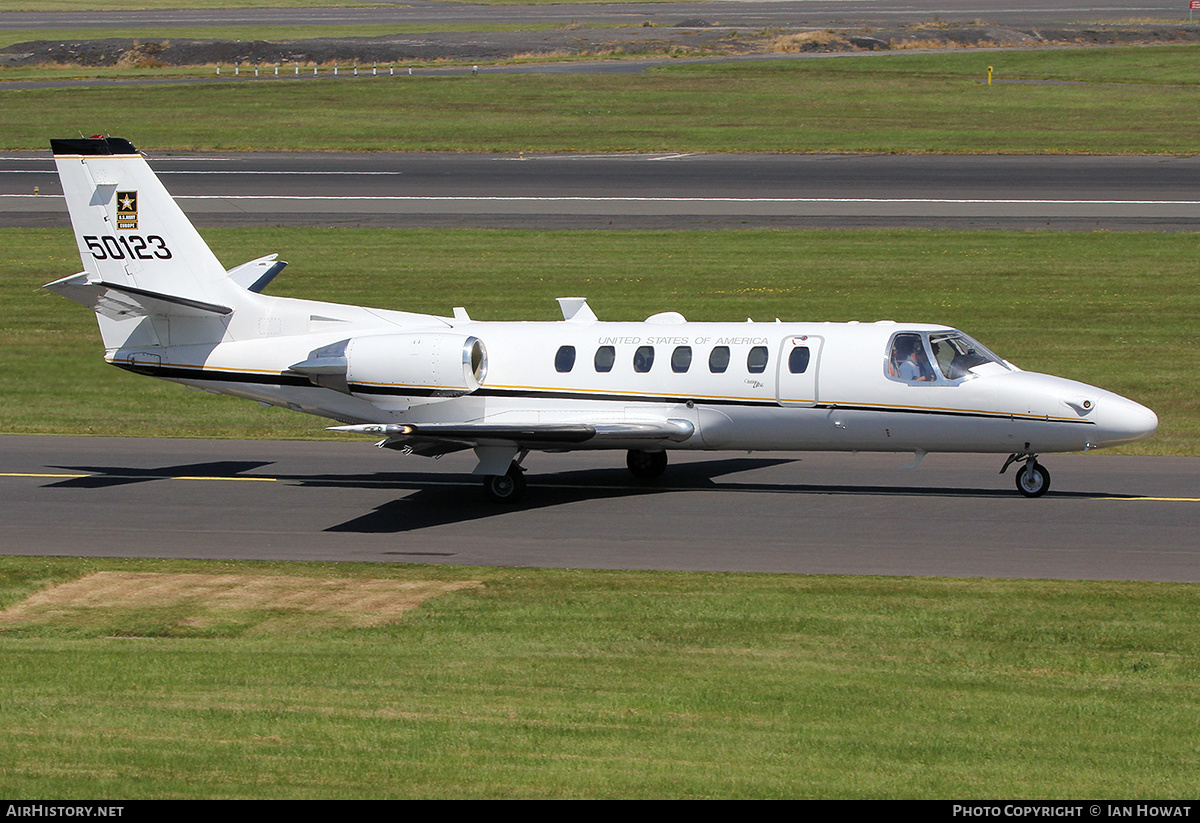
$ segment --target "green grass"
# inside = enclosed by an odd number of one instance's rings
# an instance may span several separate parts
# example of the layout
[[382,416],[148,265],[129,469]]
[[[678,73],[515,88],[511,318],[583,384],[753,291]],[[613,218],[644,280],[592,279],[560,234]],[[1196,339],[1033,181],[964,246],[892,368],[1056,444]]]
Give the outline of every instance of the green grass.
[[[528,231],[275,228],[206,230],[204,234],[226,266],[276,251],[292,265],[269,289],[274,294],[447,315],[463,303],[480,320],[559,320],[555,296],[584,295],[604,320],[639,320],[661,310],[679,310],[692,320],[892,320],[942,323],[963,329],[1023,368],[1077,379],[1130,396],[1156,410],[1162,422],[1155,438],[1127,448],[1131,453],[1200,454],[1200,379],[1192,355],[1199,343],[1200,294],[1195,287],[1200,234],[898,231]],[[14,367],[0,371],[0,429],[6,432],[292,438],[317,436],[323,421],[230,398],[219,398],[121,372],[105,364],[92,312],[36,287],[80,268],[68,230],[0,230],[0,346]]]
[[315,579],[476,580],[484,587],[441,595],[393,624],[353,630],[294,613],[290,631],[263,629],[278,615],[247,611],[200,637],[192,626],[208,614],[204,603],[170,609],[76,606],[41,621],[0,623],[0,722],[6,733],[0,793],[11,799],[452,797],[531,798],[647,797],[1068,798],[1191,798],[1200,788],[1200,751],[1190,730],[1197,712],[1200,643],[1194,630],[1197,587],[1171,584],[893,579],[759,575],[483,569],[411,566],[0,558],[0,604],[10,606],[35,590],[98,570],[304,575]]
[[[985,80],[988,65],[994,68],[994,81],[1015,80],[1052,80],[1079,83],[1128,83],[1148,85],[1200,85],[1200,66],[1196,63],[1197,47],[1192,45],[1172,46],[1098,48],[1059,48],[974,51],[969,49],[947,53],[913,54],[898,52],[876,54],[877,58],[815,60],[808,71],[824,75],[863,76],[898,75],[911,78]],[[766,73],[783,70],[783,64],[747,65],[746,70]],[[714,67],[706,70],[727,71],[729,67]]]
[[[664,151],[1084,153],[1192,153],[1200,151],[1200,134],[1182,113],[1200,106],[1200,49],[1190,46],[991,54],[910,55],[715,65],[688,64],[634,75],[489,75],[279,80],[246,78],[238,82],[165,86],[5,90],[0,83],[0,101],[8,120],[0,141],[4,149],[43,149],[50,137],[78,133],[118,133],[152,149],[259,150]],[[1064,85],[980,83],[988,64],[999,64],[1000,76],[1075,78],[1098,81]]]

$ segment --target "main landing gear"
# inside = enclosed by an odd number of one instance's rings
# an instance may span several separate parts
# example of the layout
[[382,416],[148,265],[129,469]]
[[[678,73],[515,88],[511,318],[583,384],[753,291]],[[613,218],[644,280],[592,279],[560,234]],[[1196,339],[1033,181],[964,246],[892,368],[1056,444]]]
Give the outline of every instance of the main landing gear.
[[526,487],[526,481],[524,477],[524,470],[514,461],[505,475],[489,475],[484,477],[484,487],[485,493],[490,500],[496,503],[507,504],[513,504],[517,502],[523,497]]
[[[484,491],[489,500],[496,503],[509,505],[517,503],[524,495],[526,488],[526,482],[520,462],[528,452],[522,451],[510,465],[506,473],[502,475],[486,475],[483,481]],[[629,450],[627,454],[627,466],[634,477],[641,479],[654,479],[660,477],[666,470],[668,459],[665,451]]]
[[1033,498],[1042,496],[1049,489],[1051,480],[1049,471],[1037,462],[1037,455],[1030,453],[1014,453],[1008,458],[1001,470],[1002,475],[1015,461],[1024,463],[1016,474],[1015,483],[1017,490],[1024,496]]
[[629,450],[627,454],[627,467],[634,477],[641,479],[654,479],[659,477],[665,472],[668,462],[666,451],[655,451]]

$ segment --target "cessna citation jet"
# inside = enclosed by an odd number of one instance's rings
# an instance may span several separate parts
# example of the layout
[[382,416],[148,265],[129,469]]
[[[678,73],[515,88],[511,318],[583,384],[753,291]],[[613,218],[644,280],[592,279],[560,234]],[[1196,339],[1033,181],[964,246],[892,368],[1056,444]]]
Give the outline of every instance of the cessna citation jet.
[[894,323],[689,323],[677,312],[655,314],[642,323],[600,322],[583,298],[560,298],[562,322],[477,322],[462,307],[445,317],[268,296],[262,291],[286,264],[270,254],[226,271],[130,141],[97,137],[51,141],[84,270],[44,287],[95,310],[109,363],[129,371],[337,420],[336,431],[382,436],[379,446],[430,457],[473,448],[488,496],[499,502],[515,502],[525,490],[522,462],[530,451],[625,449],[629,471],[639,479],[662,475],[669,450],[810,450],[915,452],[976,452],[1008,455],[1001,472],[1016,463],[1016,489],[1030,498],[1046,493],[1051,479],[1038,454],[1096,449],[1141,440],[1156,431],[1157,415],[1136,402],[1083,383],[1019,370],[967,335],[944,326]]

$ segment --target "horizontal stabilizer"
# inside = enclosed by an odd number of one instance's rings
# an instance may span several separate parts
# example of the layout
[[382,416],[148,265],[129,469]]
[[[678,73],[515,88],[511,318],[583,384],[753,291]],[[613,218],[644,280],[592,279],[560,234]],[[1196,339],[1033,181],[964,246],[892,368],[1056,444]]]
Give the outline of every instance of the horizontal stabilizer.
[[232,313],[231,308],[182,297],[158,293],[134,287],[89,280],[87,273],[80,273],[47,284],[42,287],[77,302],[110,319],[120,319],[141,316],[182,317],[200,317],[223,316]]

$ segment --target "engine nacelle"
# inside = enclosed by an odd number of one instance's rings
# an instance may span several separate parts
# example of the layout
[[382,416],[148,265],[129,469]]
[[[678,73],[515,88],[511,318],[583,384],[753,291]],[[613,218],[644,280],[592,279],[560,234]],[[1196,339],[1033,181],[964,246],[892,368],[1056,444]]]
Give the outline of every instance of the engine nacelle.
[[450,332],[426,332],[366,336],[349,339],[345,349],[346,379],[351,393],[373,395],[398,395],[447,398],[470,394],[481,386],[486,376],[487,358],[486,348],[479,338]]

